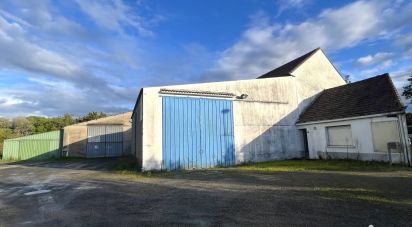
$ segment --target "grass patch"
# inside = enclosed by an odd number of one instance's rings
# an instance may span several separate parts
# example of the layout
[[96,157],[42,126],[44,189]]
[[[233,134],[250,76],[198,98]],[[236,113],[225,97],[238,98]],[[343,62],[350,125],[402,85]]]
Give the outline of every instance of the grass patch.
[[320,187],[314,187],[314,191],[319,193],[324,196],[331,198],[334,198],[344,200],[348,200],[355,199],[370,203],[383,204],[399,205],[403,205],[412,206],[412,200],[402,200],[402,201],[390,198],[378,194],[378,191],[364,189],[362,188],[342,188]]
[[0,159],[0,164],[4,164],[3,163],[5,164],[17,162],[16,160],[8,160]]
[[132,156],[127,156],[125,157],[120,157],[116,159],[116,161],[110,164],[109,169],[114,172],[121,173],[125,173],[134,172],[132,173],[140,172],[141,168],[140,167],[137,163],[136,158]]
[[282,172],[310,171],[367,171],[380,172],[403,171],[412,171],[412,168],[401,165],[390,165],[386,163],[380,162],[370,162],[351,160],[288,160],[284,161],[276,161],[257,163],[241,165],[234,168],[242,170],[259,171]]

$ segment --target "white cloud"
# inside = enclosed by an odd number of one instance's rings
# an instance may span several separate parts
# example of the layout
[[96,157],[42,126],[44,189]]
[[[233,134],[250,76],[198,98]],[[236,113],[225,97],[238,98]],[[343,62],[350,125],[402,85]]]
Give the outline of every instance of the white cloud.
[[[18,23],[10,23],[0,16],[0,52],[7,53],[0,58],[0,67],[23,70],[33,72],[71,81],[79,84],[81,84],[82,76],[89,73],[83,69],[62,54],[44,48],[28,40],[24,29]],[[89,75],[89,77],[93,77],[93,75]]]
[[[127,110],[132,104],[137,92],[137,88],[129,83],[124,84],[122,78],[122,70],[126,70],[131,65],[135,66],[132,55],[122,52],[127,48],[131,53],[136,47],[136,41],[125,35],[116,40],[122,44],[112,45],[115,41],[110,39],[96,39],[90,47],[82,35],[88,36],[94,31],[87,31],[83,26],[60,15],[53,15],[49,12],[50,8],[46,3],[42,7],[24,8],[19,8],[19,15],[4,11],[0,11],[0,52],[4,54],[0,59],[0,68],[11,72],[10,78],[14,73],[27,78],[29,82],[24,82],[25,86],[20,85],[16,86],[0,87],[0,115],[16,115],[37,114],[50,116],[67,112],[78,114],[82,114],[89,111],[103,111],[111,113]],[[104,48],[95,47],[104,44]],[[129,61],[125,64],[126,57]],[[37,24],[37,20],[43,23]],[[22,4],[27,4],[23,0]],[[42,14],[41,10],[46,10]],[[20,4],[17,0],[16,4]]]
[[406,33],[408,34],[401,35],[397,38],[396,43],[399,46],[404,49],[406,57],[412,57],[412,32],[410,33]]
[[360,72],[361,76],[365,78],[372,77],[370,76],[375,76],[375,75],[384,73],[384,70],[389,70],[387,69],[391,67],[396,64],[391,60],[388,60],[384,61],[379,64],[375,65],[371,68],[365,69]]
[[279,16],[283,13],[290,10],[298,10],[302,8],[307,4],[308,4],[309,0],[278,0],[277,3],[278,6],[278,10],[276,15]]
[[373,55],[368,55],[357,59],[357,63],[363,66],[371,65],[379,63],[382,63],[388,66],[390,61],[388,61],[394,54],[395,53],[385,52],[379,52]]
[[120,0],[108,0],[104,1],[86,0],[76,0],[82,10],[98,25],[104,28],[118,32],[125,33],[125,27],[132,27],[138,31],[141,35],[148,36],[152,36],[153,32],[146,28],[143,24],[143,20],[140,16],[135,13],[125,4]]
[[[20,115],[24,116],[32,114],[50,116],[60,115],[64,113],[70,113],[80,115],[90,111],[103,111],[109,113],[115,113],[128,111],[131,102],[133,102],[135,90],[131,91],[124,88],[114,88],[109,91],[117,93],[103,94],[94,90],[90,90],[80,89],[72,84],[58,80],[46,80],[35,78],[30,78],[31,82],[24,85],[5,89],[2,89],[0,99],[0,116],[13,116]],[[125,95],[130,96],[125,99]]]
[[[358,1],[335,9],[327,9],[321,12],[318,16],[296,24],[292,23],[281,24],[274,22],[269,24],[265,18],[261,24],[254,22],[242,35],[239,41],[232,46],[221,53],[221,56],[215,67],[204,75],[205,80],[214,80],[219,74],[221,79],[243,79],[256,77],[290,60],[318,47],[325,49],[329,53],[346,48],[350,48],[366,42],[371,42],[381,39],[386,39],[393,34],[396,34],[404,26],[409,24],[407,18],[411,17],[412,13],[412,9],[409,4],[407,7],[396,3],[377,1]],[[386,61],[385,64],[388,67],[394,62]],[[368,58],[360,61],[367,62]],[[379,55],[375,57],[383,57]]]

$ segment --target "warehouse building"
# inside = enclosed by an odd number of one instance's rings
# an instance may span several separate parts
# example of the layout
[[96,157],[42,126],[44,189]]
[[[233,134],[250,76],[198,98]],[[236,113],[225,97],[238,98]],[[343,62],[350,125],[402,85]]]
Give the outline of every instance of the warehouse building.
[[[329,128],[321,119],[307,120],[309,106],[316,104],[319,98],[336,95],[335,100],[344,94],[329,92],[336,88],[348,86],[340,74],[321,49],[318,48],[263,75],[256,79],[143,88],[140,91],[132,115],[132,150],[143,170],[166,170],[204,168],[216,166],[225,166],[243,163],[298,158],[305,158],[341,157],[338,153],[347,148],[346,154],[364,152],[362,159],[382,160],[388,157],[387,149],[381,150],[389,143],[396,147],[404,156],[400,158],[393,157],[395,162],[408,162],[409,147],[404,137],[406,130],[403,107],[389,77],[378,81],[391,94],[389,99],[377,99],[376,103],[393,102],[395,107],[384,108],[379,111],[360,111],[356,117],[361,118],[373,114],[368,122],[380,121],[389,123],[392,131],[397,130],[398,137],[385,137],[384,144],[376,144],[378,148],[374,148],[372,135],[363,140],[355,138],[349,139],[347,125],[354,125],[349,130],[361,130],[352,133],[351,137],[362,133],[362,125],[355,125],[346,115],[337,115],[332,125],[345,125],[346,128]],[[386,131],[386,123],[377,123],[365,130],[373,130],[376,142]],[[349,142],[344,144],[327,142],[333,140],[330,134],[334,132],[343,137],[335,140]],[[354,94],[353,98],[355,103],[350,107],[356,108],[365,103],[357,102],[365,97]],[[382,94],[376,90],[371,90],[370,100]],[[365,154],[379,152],[380,158]],[[340,103],[334,106],[337,110],[347,103]],[[367,105],[362,107],[367,110],[375,108]],[[342,93],[347,94],[350,90],[343,89]],[[313,127],[321,129],[313,132]],[[335,156],[329,154],[337,151]],[[329,111],[336,111],[331,107]],[[313,112],[320,111],[316,108]]]
[[121,114],[107,117],[68,126],[64,128],[63,149],[63,157],[85,157],[89,158],[106,157],[114,157],[130,155],[131,147],[131,112]]
[[278,159],[300,158],[306,154],[302,132],[298,130],[295,124],[300,114],[313,100],[317,94],[326,89],[346,84],[339,73],[325,55],[322,50],[318,48],[262,76],[258,79],[209,83],[143,88],[140,92],[133,113],[133,139],[132,148],[144,170],[156,169],[201,168],[219,165],[230,165],[246,162],[257,162]]
[[53,131],[44,133],[26,136],[12,139],[8,139],[4,141],[3,154],[2,159],[7,160],[40,160],[44,159],[57,158],[61,157],[62,139],[63,130]]
[[37,160],[64,157],[84,157],[89,158],[126,156],[131,154],[131,118],[132,112],[125,113],[67,126],[60,130],[11,139],[5,140],[2,159],[13,160]]

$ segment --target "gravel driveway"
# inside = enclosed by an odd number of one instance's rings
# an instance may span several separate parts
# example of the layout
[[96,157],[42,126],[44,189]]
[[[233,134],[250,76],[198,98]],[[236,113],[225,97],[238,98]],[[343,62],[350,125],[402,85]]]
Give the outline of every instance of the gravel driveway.
[[46,162],[27,164],[0,164],[0,226],[143,226],[152,225],[237,226],[241,225],[246,226],[258,225],[265,226],[367,226],[371,224],[375,226],[412,226],[412,176],[404,172],[378,173],[320,172],[294,172],[262,173],[230,169],[182,172],[166,176],[132,177],[110,172],[106,168],[111,161],[106,159],[63,162]]

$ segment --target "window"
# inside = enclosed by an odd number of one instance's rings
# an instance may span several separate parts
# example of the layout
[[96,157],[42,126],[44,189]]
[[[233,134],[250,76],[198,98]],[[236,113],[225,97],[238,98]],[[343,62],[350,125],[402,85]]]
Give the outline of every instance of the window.
[[[374,149],[375,152],[388,152],[388,143],[394,143],[398,144],[398,148],[400,145],[400,139],[398,126],[398,122],[396,121],[384,121],[382,122],[372,122],[371,126],[372,128],[373,139]],[[392,150],[392,152],[400,151],[395,149],[396,150]]]
[[353,146],[351,127],[350,125],[346,125],[342,126],[338,126],[326,127],[328,142],[328,146]]

